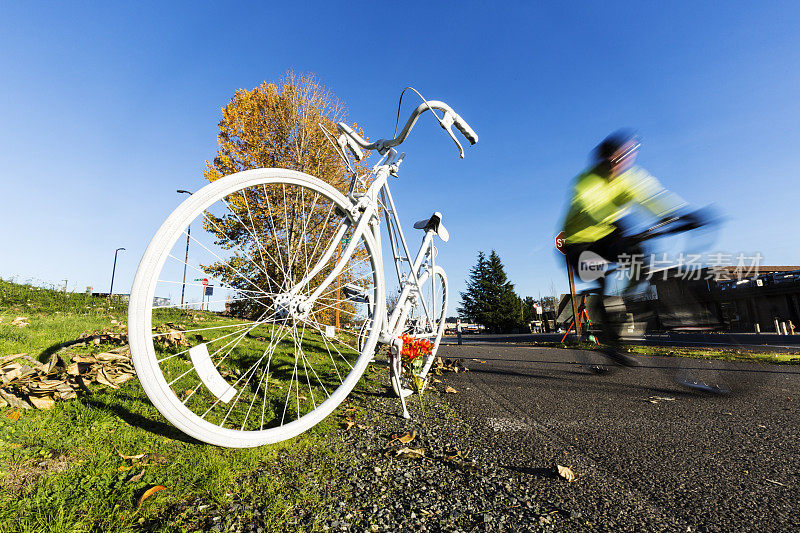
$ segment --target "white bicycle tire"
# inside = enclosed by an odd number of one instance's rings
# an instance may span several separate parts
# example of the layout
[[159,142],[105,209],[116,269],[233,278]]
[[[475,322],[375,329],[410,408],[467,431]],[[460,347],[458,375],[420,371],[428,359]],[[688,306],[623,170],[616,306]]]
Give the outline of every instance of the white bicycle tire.
[[443,310],[438,326],[431,354],[427,356],[419,377],[425,380],[436,357],[446,324],[446,312],[448,304],[449,294],[449,288],[446,273],[442,267],[436,265],[433,269],[433,275],[428,279],[434,279],[437,275],[441,277],[443,288],[443,300],[441,305]]
[[[210,183],[185,200],[166,220],[153,237],[144,254],[136,273],[129,302],[128,331],[133,363],[139,380],[149,399],[160,413],[179,430],[201,441],[219,446],[241,448],[258,446],[282,441],[296,436],[317,424],[326,417],[343,401],[356,385],[371,359],[378,336],[378,328],[372,328],[362,350],[348,375],[326,400],[298,419],[281,426],[257,431],[242,431],[221,427],[200,418],[185,406],[173,392],[160,370],[153,343],[151,308],[158,276],[170,250],[182,234],[185,220],[191,221],[216,201],[245,187],[276,183],[285,183],[309,188],[327,198],[346,211],[351,204],[346,197],[330,185],[310,175],[286,169],[254,169],[233,174]],[[376,309],[385,306],[385,298],[382,272],[375,276]],[[367,231],[363,237],[371,258],[379,257],[380,251],[371,235]]]

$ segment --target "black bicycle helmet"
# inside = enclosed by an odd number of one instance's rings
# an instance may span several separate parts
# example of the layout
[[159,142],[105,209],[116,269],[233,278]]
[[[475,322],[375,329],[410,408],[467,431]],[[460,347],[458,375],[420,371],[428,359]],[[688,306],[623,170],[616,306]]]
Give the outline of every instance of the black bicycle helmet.
[[632,148],[622,156],[623,158],[639,148],[640,144],[639,137],[635,131],[631,129],[620,129],[610,134],[598,145],[592,150],[592,158],[595,164],[599,164],[605,162],[610,162],[615,153],[621,148],[631,141],[634,141]]

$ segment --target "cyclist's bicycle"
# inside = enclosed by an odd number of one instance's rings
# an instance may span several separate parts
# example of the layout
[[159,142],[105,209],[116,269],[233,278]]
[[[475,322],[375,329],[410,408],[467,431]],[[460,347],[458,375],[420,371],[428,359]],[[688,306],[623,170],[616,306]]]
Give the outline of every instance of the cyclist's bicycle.
[[[396,151],[423,113],[430,110],[464,155],[452,125],[473,145],[479,138],[464,120],[444,102],[422,100],[396,138],[368,142],[346,124],[339,122],[336,149],[353,174],[347,195],[323,180],[304,173],[280,168],[246,170],[215,180],[187,198],[165,221],[148,246],[137,271],[131,293],[128,327],[132,357],[140,382],[152,403],[176,428],[204,442],[228,447],[252,447],[291,438],[315,425],[332,412],[353,389],[381,343],[390,347],[391,386],[400,397],[404,416],[409,416],[404,397],[424,387],[444,329],[449,290],[445,272],[436,262],[435,236],[446,242],[449,237],[439,212],[413,226],[425,232],[419,250],[412,257],[387,180],[396,176],[405,155]],[[391,310],[387,310],[380,218],[384,218],[400,292]],[[403,336],[427,340],[433,347],[414,366],[402,365]],[[352,158],[361,161],[365,150],[375,150],[382,156],[370,171],[360,176],[353,171]],[[181,292],[180,305],[163,297]]]
[[[579,317],[593,315],[599,318],[592,323],[588,320],[582,320],[580,335],[582,340],[592,342],[602,339],[615,338],[621,329],[654,320],[656,313],[652,299],[646,296],[646,292],[641,290],[637,293],[646,297],[635,298],[630,295],[610,296],[603,293],[604,284],[583,291],[577,296],[580,303]],[[665,369],[677,383],[691,390],[719,394],[729,393],[730,386],[726,377],[716,369],[676,357]],[[709,224],[711,216],[702,210],[686,216],[669,218],[641,232],[623,237],[626,249],[635,250],[648,241],[664,237],[685,233]],[[609,362],[624,366],[638,366],[638,360],[618,351],[618,346],[607,346],[599,352],[579,351],[577,355],[578,363],[592,373],[606,373],[612,368],[604,363]],[[688,291],[683,293],[684,322],[673,320],[661,326],[671,329],[711,330],[718,326],[705,317],[700,317],[702,305],[694,300]],[[644,280],[656,274],[645,265],[627,265],[639,270],[630,274]],[[670,276],[683,275],[679,267],[663,270],[664,281]],[[618,271],[620,265],[611,264],[605,272],[606,280]]]

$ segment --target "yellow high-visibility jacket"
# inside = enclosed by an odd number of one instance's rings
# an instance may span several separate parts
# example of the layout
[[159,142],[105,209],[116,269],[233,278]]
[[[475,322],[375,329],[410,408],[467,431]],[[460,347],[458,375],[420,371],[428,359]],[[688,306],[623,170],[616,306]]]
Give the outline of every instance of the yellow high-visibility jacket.
[[630,204],[640,204],[658,218],[664,217],[686,205],[680,197],[664,188],[657,179],[639,167],[633,167],[610,180],[598,175],[594,167],[575,177],[573,185],[570,205],[563,224],[566,244],[594,242],[611,233],[616,228],[615,224],[626,212]]

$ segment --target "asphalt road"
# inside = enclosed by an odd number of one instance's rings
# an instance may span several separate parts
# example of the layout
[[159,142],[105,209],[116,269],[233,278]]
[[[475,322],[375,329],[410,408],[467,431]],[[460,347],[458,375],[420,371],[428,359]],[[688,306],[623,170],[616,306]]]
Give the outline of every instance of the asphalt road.
[[[632,335],[623,335],[622,339],[624,343],[633,344],[693,347],[734,346],[740,348],[755,351],[776,351],[797,352],[800,348],[800,335],[750,334],[734,333],[682,332],[670,332],[662,334]],[[469,344],[498,343],[509,343],[560,342],[564,335],[563,333],[488,334],[471,334],[462,336],[463,342]],[[442,340],[446,343],[457,343],[457,336],[445,336]],[[574,338],[574,334],[569,337]]]
[[[642,367],[593,376],[576,363],[579,351],[518,346],[478,344],[440,347],[442,358],[462,358],[469,371],[441,376],[460,393],[446,395],[462,415],[482,436],[481,446],[491,447],[504,467],[529,474],[530,483],[541,497],[561,512],[576,518],[581,529],[603,531],[800,531],[800,420],[796,403],[800,402],[800,367],[685,360],[695,374],[721,377],[732,389],[730,394],[715,397],[682,389],[671,377],[678,358],[642,357]],[[553,464],[571,466],[579,478],[570,484],[553,475]]]

